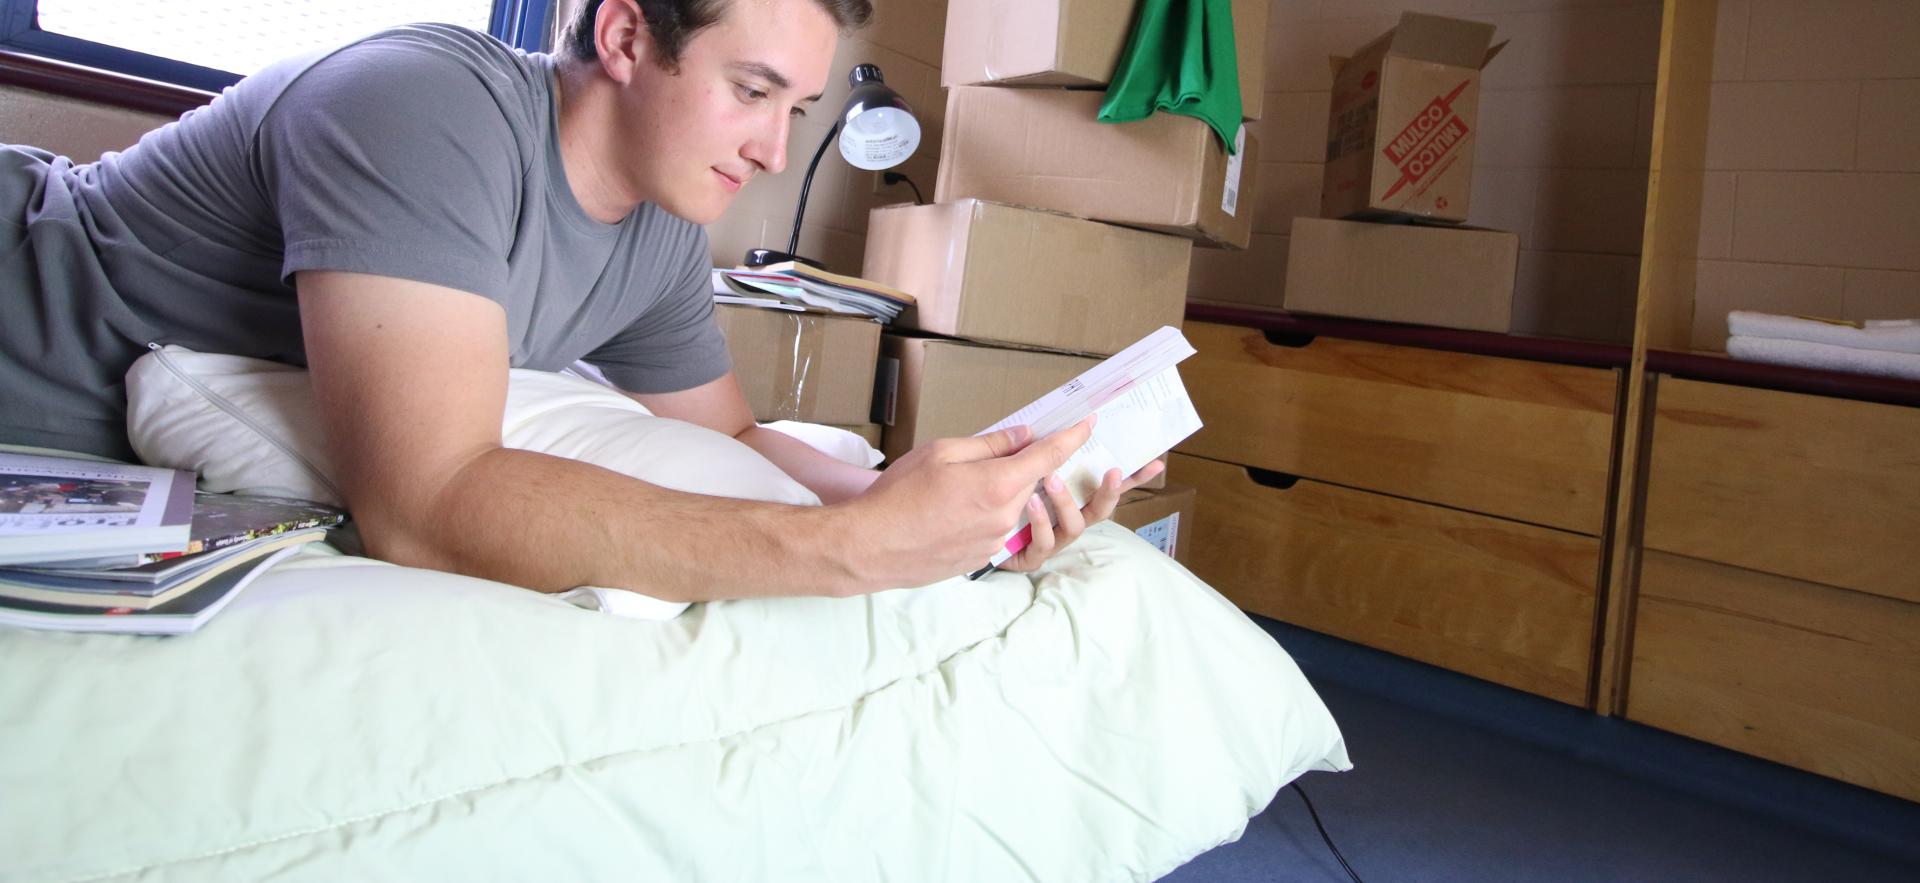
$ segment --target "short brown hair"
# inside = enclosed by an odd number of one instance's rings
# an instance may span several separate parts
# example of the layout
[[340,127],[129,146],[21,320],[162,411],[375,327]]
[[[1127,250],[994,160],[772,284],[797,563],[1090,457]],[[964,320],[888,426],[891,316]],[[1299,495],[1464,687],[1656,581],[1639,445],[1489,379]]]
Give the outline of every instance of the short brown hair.
[[[635,0],[647,22],[649,34],[665,67],[677,63],[688,41],[700,31],[719,22],[731,0]],[[598,58],[593,32],[595,19],[603,0],[586,0],[562,36],[561,53],[577,60],[589,61]],[[850,31],[864,26],[872,16],[871,0],[814,0],[831,17],[842,31]]]

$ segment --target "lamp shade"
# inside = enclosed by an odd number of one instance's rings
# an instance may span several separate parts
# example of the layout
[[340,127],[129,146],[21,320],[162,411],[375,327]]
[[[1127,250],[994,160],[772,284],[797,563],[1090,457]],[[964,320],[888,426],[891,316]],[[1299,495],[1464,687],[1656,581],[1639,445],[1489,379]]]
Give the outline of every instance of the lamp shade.
[[870,63],[854,66],[848,77],[853,87],[840,119],[839,149],[844,159],[856,168],[875,171],[894,167],[908,159],[917,148],[921,137],[921,128],[910,107],[897,93],[885,84],[879,69]]

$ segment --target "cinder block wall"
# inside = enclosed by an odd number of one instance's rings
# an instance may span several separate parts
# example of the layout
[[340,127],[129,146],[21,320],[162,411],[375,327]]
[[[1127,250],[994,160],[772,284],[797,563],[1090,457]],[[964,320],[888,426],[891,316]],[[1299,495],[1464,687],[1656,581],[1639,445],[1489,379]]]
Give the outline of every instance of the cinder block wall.
[[1270,291],[1275,302],[1284,276],[1291,218],[1317,215],[1331,77],[1328,56],[1345,56],[1393,26],[1403,9],[1469,18],[1497,25],[1496,39],[1513,41],[1485,72],[1469,223],[1518,233],[1522,247],[1516,285],[1516,327],[1526,332],[1627,341],[1631,337],[1646,189],[1662,4],[1630,0],[1272,0],[1266,47],[1265,113],[1254,129],[1262,137],[1263,153],[1256,189],[1253,247],[1242,253],[1196,250],[1190,296],[1206,298],[1220,291]]
[[1723,350],[1729,309],[1747,309],[1854,319],[1920,318],[1920,49],[1920,3],[1873,0],[1720,0],[1692,344],[1696,350]]

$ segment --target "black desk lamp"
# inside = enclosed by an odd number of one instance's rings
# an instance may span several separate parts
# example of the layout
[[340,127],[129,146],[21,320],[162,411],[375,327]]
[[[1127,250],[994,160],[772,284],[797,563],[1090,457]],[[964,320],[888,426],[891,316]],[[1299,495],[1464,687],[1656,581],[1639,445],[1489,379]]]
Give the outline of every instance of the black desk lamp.
[[870,171],[884,170],[898,165],[911,156],[920,141],[921,129],[908,104],[884,82],[880,69],[873,64],[858,64],[849,72],[849,80],[852,90],[840,115],[820,144],[809,165],[801,189],[792,232],[786,252],[757,247],[748,251],[743,265],[751,268],[788,261],[795,261],[816,267],[823,267],[819,262],[797,255],[801,226],[812,179],[829,143],[838,135],[840,154],[854,167]]

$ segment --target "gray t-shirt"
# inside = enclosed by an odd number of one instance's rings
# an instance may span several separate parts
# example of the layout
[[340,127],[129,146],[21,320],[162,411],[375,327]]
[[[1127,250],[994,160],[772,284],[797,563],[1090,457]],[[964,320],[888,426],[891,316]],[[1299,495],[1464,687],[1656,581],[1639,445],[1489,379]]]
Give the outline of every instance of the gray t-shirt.
[[32,150],[0,149],[0,442],[69,448],[126,457],[122,374],[149,341],[305,365],[292,274],[302,270],[343,270],[409,279],[460,289],[497,302],[505,309],[511,366],[554,371],[584,357],[620,387],[638,393],[679,391],[713,380],[730,368],[724,342],[712,320],[708,248],[703,228],[645,203],[619,224],[601,224],[584,213],[567,185],[557,138],[557,86],[551,57],[518,52],[487,36],[451,26],[419,25],[385,31],[328,53],[287,60],[255,74],[126,151],[82,166]]

